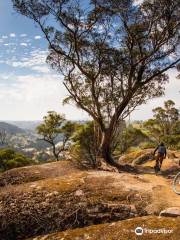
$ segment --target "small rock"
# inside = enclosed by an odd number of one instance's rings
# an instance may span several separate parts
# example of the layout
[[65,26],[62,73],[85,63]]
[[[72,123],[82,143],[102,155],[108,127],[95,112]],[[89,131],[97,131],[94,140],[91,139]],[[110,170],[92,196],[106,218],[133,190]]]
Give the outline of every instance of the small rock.
[[53,193],[54,195],[58,195],[60,194],[56,191],[54,191]]
[[100,210],[98,206],[94,206],[94,207],[89,209],[87,208],[86,210],[88,214],[91,213],[96,213],[100,212]]
[[140,164],[146,163],[146,162],[154,159],[154,157],[152,153],[145,153],[147,154],[143,154],[134,160],[133,159],[132,166],[138,165],[142,165]]
[[85,193],[81,190],[77,190],[75,193],[75,196],[83,196],[84,194]]
[[131,210],[132,213],[136,213],[137,215],[137,210],[135,206],[134,205],[130,205],[131,209]]
[[58,195],[58,192],[57,191],[53,191],[53,192],[46,194],[46,197],[50,197]]
[[180,217],[180,208],[176,207],[171,207],[173,208],[169,208],[164,210],[160,212],[160,216],[169,217]]

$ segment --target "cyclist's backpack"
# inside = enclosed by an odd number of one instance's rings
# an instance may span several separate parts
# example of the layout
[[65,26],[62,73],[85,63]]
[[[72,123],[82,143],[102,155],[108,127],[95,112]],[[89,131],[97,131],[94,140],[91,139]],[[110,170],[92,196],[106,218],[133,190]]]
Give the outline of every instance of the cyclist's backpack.
[[165,146],[159,146],[158,149],[158,153],[163,154],[165,154],[166,150]]

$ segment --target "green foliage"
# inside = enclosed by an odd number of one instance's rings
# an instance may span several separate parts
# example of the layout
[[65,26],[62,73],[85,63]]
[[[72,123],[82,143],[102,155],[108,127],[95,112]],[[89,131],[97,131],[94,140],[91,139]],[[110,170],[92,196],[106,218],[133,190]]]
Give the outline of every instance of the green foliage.
[[145,122],[144,123],[144,127],[146,130],[147,134],[154,142],[159,143],[160,141],[161,136],[162,132],[160,127],[155,119],[150,119]]
[[3,171],[8,170],[14,168],[21,167],[33,164],[34,163],[33,160],[30,159],[23,155],[23,154],[15,152],[14,150],[10,149],[0,149],[0,169]]
[[180,148],[180,134],[178,135],[167,135],[162,137],[162,140],[169,148],[177,150]]
[[62,130],[62,133],[64,137],[64,140],[67,140],[65,139],[69,140],[74,132],[77,126],[77,124],[73,122],[69,121],[66,121],[64,125],[61,130]]
[[62,127],[65,122],[65,120],[64,116],[57,113],[53,111],[49,111],[47,115],[48,116],[44,116],[44,122],[37,127],[37,133],[43,136],[45,141],[52,142],[61,132],[62,134]]
[[36,160],[39,162],[47,162],[48,158],[49,160],[49,155],[50,154],[46,153],[46,151],[42,151],[38,152],[38,154],[36,156]]
[[175,108],[175,103],[171,100],[169,100],[164,102],[164,108],[160,107],[153,109],[154,115],[154,120],[155,122],[158,126],[163,135],[163,136],[173,134],[175,134],[174,129],[175,131],[175,127],[179,119],[179,113],[178,109]]
[[147,131],[147,133],[154,142],[158,143],[162,141],[169,147],[175,149],[178,145],[180,141],[180,123],[179,116],[180,118],[179,112],[177,108],[175,108],[175,103],[171,100],[169,100],[164,102],[164,108],[160,107],[153,109],[154,117],[153,119],[150,119],[144,123],[144,127]]
[[[61,152],[66,150],[67,144],[74,131],[75,127],[76,124],[69,121],[66,121],[64,115],[59,114],[53,111],[49,111],[47,115],[48,116],[44,116],[44,122],[37,127],[37,133],[42,136],[42,139],[40,140],[43,140],[49,143],[52,147],[53,154],[56,160],[59,160],[59,156]],[[58,147],[56,145],[57,140],[60,135],[61,135],[62,143],[62,145]]]
[[175,148],[176,150],[180,150],[180,141],[176,144]]
[[96,136],[94,132],[94,122],[89,122],[85,124],[83,124],[78,126],[74,134],[72,139],[74,143],[71,149],[71,154],[73,158],[74,159],[82,166],[91,167],[95,168],[96,167],[97,159],[96,161],[97,149],[97,145]]
[[127,151],[128,149],[129,148],[133,146],[138,146],[140,143],[145,141],[149,139],[147,137],[141,130],[141,129],[134,128],[132,125],[129,125],[129,126],[125,128],[119,138],[118,144],[115,152],[121,154]]

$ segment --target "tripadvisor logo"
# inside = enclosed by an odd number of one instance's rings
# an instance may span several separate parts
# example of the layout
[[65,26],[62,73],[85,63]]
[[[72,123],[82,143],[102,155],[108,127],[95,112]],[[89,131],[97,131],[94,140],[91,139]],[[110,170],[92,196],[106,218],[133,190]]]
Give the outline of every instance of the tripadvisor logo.
[[171,234],[173,233],[173,229],[167,229],[163,228],[157,229],[151,229],[139,227],[138,226],[135,230],[135,234],[137,235],[150,234]]
[[135,234],[138,235],[143,235],[143,231],[144,232],[142,227],[137,227],[135,230]]

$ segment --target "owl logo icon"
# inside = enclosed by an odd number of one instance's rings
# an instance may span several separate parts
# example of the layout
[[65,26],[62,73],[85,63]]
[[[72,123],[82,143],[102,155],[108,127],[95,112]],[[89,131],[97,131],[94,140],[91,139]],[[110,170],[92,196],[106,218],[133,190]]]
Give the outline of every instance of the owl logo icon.
[[135,230],[135,234],[138,235],[143,235],[143,228],[141,227],[137,227]]

